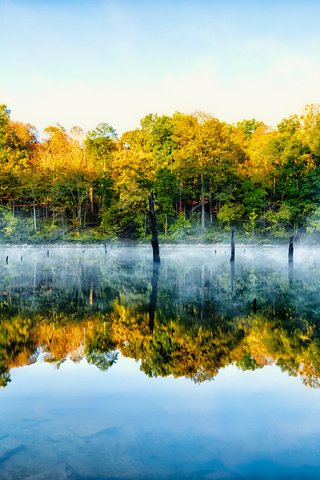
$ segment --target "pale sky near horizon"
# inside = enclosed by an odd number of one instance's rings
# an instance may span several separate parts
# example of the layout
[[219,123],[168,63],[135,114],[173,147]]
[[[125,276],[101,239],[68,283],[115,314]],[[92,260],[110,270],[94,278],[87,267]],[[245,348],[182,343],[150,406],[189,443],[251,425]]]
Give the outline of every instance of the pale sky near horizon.
[[100,121],[110,123],[119,133],[138,127],[140,119],[148,113],[171,114],[177,111],[188,113],[200,110],[232,123],[247,118],[256,118],[274,126],[283,118],[295,113],[300,114],[307,103],[320,103],[320,1],[316,0],[162,0],[0,0],[0,103],[5,103],[11,111],[13,119],[31,123],[41,131],[47,126],[58,122],[68,129],[77,124],[85,130],[93,129]]

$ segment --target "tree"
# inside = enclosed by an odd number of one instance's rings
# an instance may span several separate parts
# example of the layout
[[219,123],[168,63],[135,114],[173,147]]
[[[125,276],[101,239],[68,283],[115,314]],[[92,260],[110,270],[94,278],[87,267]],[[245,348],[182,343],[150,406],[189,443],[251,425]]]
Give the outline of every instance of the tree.
[[10,112],[5,105],[0,105],[0,196],[3,203],[12,203],[21,197],[23,190],[23,178],[24,172],[28,170],[30,166],[31,159],[38,145],[37,134],[35,128],[28,124],[23,124],[19,122],[14,122],[10,120]]
[[200,199],[201,207],[201,229],[205,228],[205,208],[207,196],[209,199],[210,215],[212,210],[212,198],[219,202],[221,190],[228,195],[228,200],[234,200],[234,190],[236,183],[236,167],[243,154],[242,149],[232,136],[232,128],[213,117],[200,113],[196,115],[187,115],[178,114],[174,115],[175,124],[174,137],[177,147],[174,157],[175,161],[174,167],[181,182],[189,187],[193,194],[196,201]]

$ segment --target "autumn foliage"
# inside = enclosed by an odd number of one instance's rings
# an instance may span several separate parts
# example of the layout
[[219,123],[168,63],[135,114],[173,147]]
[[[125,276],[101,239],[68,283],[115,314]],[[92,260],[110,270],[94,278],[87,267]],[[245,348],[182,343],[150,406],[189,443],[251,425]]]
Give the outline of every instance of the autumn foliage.
[[42,141],[33,126],[12,121],[7,107],[3,104],[0,108],[0,195],[2,208],[0,214],[0,234],[7,240],[56,240],[62,238],[77,238],[87,235],[89,239],[122,237],[144,239],[150,234],[146,219],[148,192],[154,189],[160,234],[167,240],[200,236],[208,240],[216,239],[220,233],[234,226],[245,235],[262,234],[280,238],[292,233],[317,232],[320,228],[319,191],[320,179],[320,110],[318,105],[307,106],[302,116],[294,115],[284,120],[274,129],[260,121],[245,120],[232,126],[204,113],[187,114],[177,113],[171,116],[148,115],[141,120],[140,127],[118,138],[114,129],[106,123],[99,124],[95,130],[86,133],[76,126],[68,132],[60,125],[46,127]]

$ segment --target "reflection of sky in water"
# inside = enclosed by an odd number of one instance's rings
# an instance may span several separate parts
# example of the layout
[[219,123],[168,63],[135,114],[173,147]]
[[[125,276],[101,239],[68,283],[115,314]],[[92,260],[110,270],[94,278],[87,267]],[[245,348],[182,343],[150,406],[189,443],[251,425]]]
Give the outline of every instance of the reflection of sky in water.
[[67,361],[58,370],[50,364],[42,363],[12,370],[12,383],[0,392],[1,429],[0,479],[105,479],[141,479],[192,478],[196,479],[235,478],[320,478],[320,458],[318,454],[320,445],[320,390],[305,387],[298,378],[289,377],[276,367],[270,366],[251,372],[243,372],[232,366],[222,370],[214,381],[199,385],[183,378],[149,378],[139,371],[137,362],[120,356],[117,364],[104,373],[82,361],[78,364]]

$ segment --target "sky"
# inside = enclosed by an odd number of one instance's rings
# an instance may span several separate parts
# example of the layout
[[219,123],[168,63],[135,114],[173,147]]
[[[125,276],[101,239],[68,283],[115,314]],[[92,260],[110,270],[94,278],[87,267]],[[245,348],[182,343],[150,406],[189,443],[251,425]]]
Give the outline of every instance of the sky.
[[106,122],[113,126],[119,134],[138,127],[141,118],[150,113],[171,115],[176,111],[187,113],[203,111],[230,123],[252,118],[274,125],[294,113],[302,114],[305,104],[320,103],[320,0],[66,0],[0,0],[0,103],[6,104],[11,111],[12,119],[33,124],[40,132],[47,126],[59,123],[68,129],[76,125],[87,131],[93,129],[101,122]]

